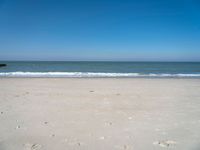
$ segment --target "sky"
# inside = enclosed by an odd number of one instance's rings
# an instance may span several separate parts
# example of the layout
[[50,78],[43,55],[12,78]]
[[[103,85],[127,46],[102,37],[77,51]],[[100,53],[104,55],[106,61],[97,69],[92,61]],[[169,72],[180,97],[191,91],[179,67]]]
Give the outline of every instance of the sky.
[[102,60],[117,61],[200,61],[200,0],[0,0],[0,60],[76,60],[94,60],[98,61]]

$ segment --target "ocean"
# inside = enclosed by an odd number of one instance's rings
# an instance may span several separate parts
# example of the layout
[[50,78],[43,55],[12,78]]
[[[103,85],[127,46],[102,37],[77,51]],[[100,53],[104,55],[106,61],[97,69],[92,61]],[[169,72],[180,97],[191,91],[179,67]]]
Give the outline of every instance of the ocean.
[[87,61],[89,62],[83,61],[0,61],[0,64],[4,63],[8,65],[5,67],[0,67],[0,77],[173,77],[189,77],[200,78],[200,62],[112,62],[106,61],[108,62]]

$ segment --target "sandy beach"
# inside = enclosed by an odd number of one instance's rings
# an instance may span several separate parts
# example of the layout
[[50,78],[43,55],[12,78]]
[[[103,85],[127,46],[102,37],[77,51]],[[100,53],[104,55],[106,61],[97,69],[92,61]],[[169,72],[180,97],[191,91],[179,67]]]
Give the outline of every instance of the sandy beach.
[[112,78],[0,78],[0,150],[79,150],[118,150],[158,150],[162,149],[185,150],[200,150],[200,79],[152,79],[120,78],[116,79]]

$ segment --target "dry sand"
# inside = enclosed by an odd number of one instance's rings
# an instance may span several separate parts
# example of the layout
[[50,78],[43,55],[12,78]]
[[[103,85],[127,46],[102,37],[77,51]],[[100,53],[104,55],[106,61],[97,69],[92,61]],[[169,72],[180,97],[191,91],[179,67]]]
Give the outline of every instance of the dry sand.
[[117,149],[128,150],[158,150],[162,149],[183,150],[200,150],[200,79],[92,79],[48,78],[0,78],[0,150],[79,150],[113,150]]

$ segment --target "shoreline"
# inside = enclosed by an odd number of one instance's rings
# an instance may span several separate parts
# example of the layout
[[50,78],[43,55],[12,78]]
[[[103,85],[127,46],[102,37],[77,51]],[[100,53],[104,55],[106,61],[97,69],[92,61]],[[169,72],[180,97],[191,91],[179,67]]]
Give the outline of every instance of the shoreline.
[[200,80],[200,77],[4,77],[0,76],[0,79],[24,79],[22,78],[27,79],[46,79],[44,78],[49,79],[55,79],[53,78],[58,79],[195,79]]
[[0,72],[0,77],[35,77],[48,78],[52,77],[69,78],[200,78],[200,74],[198,73],[173,73],[175,72],[167,73],[150,73],[149,71],[149,73],[129,72],[125,73],[127,72],[23,72],[17,71],[19,72]]

